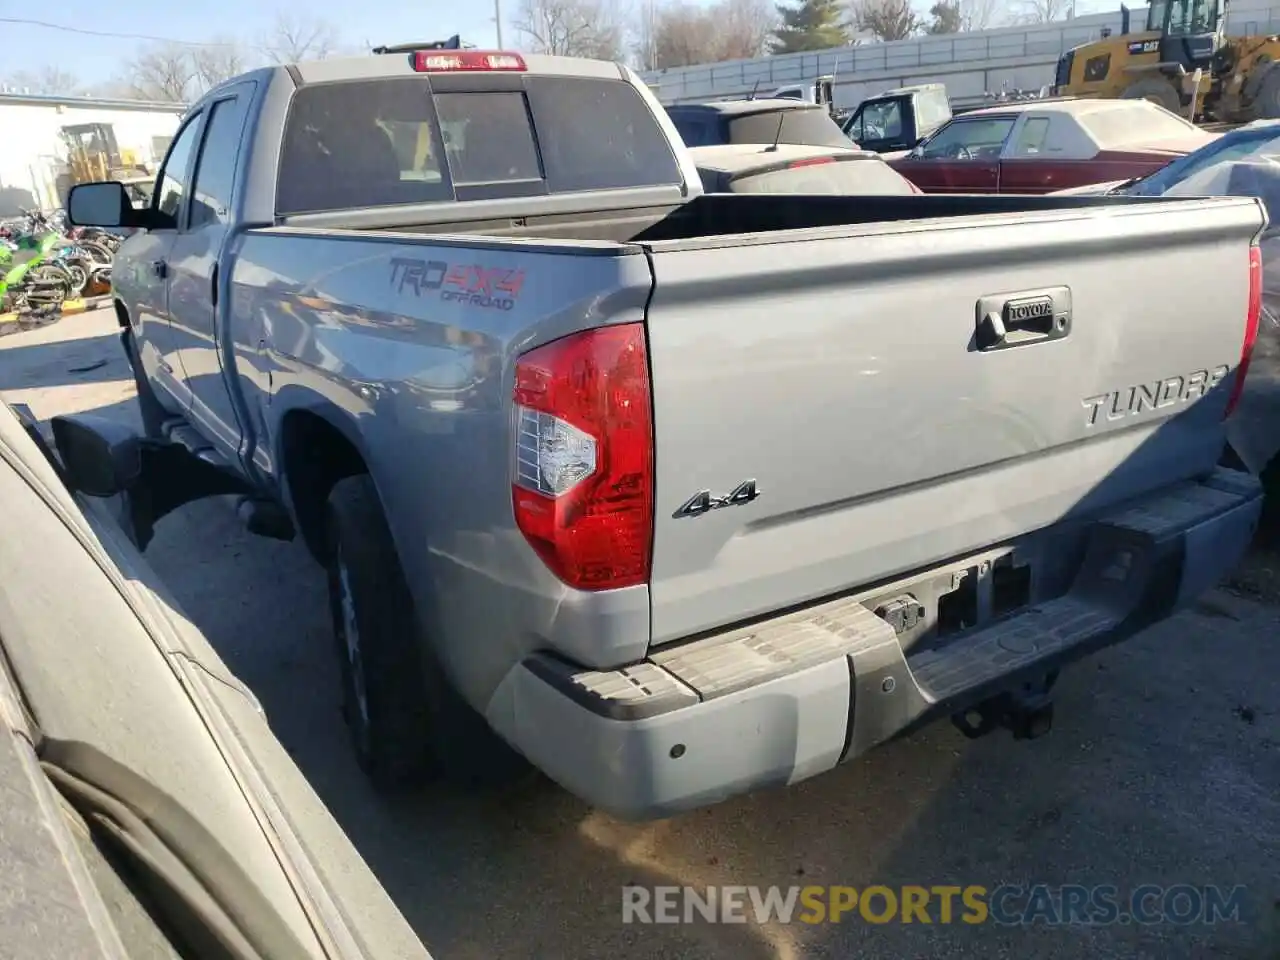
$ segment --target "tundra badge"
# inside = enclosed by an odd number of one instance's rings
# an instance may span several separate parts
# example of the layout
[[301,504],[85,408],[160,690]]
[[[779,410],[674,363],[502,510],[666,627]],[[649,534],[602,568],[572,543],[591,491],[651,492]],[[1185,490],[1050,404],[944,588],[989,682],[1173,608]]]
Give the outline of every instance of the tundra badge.
[[1107,393],[1083,398],[1081,402],[1085,411],[1085,427],[1092,427],[1101,422],[1122,420],[1128,417],[1141,415],[1149,411],[1193,402],[1221,385],[1231,371],[1230,366],[1222,365],[1210,370],[1200,370],[1127,387]]

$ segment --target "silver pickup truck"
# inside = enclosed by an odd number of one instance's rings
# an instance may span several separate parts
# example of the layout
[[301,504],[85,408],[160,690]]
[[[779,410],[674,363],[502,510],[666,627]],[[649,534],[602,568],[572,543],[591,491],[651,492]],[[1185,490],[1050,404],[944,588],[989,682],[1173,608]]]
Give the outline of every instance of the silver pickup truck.
[[108,434],[65,452],[82,491],[116,495],[141,544],[155,518],[192,497],[234,493],[250,530],[303,541],[327,570],[349,722],[363,767],[379,785],[402,786],[439,773],[492,779],[532,763],[585,800],[625,817],[651,818],[821,773],[929,720],[951,717],[971,737],[1002,727],[1030,737],[1047,729],[1059,667],[1168,615],[1229,571],[1246,548],[1261,507],[1257,480],[1221,467],[1225,431],[1258,322],[1260,205],[1253,200],[1042,197],[707,195],[668,118],[634,73],[613,63],[473,51],[404,52],[261,69],[219,86],[190,109],[166,159],[150,209],[136,211],[116,184],[79,185],[68,200],[72,222],[136,229],[118,254],[113,296],[148,435],[126,444]]

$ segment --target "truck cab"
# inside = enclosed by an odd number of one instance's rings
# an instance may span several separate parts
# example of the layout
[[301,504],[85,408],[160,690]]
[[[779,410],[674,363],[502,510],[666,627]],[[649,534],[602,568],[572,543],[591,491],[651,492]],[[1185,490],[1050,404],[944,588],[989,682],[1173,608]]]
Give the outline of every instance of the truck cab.
[[863,101],[843,125],[844,133],[864,150],[881,153],[909,150],[950,120],[953,114],[944,84],[933,83],[897,88]]
[[769,97],[776,99],[793,99],[828,107],[832,107],[834,97],[833,92],[834,77],[828,76],[818,77],[812,84],[797,84],[780,86]]

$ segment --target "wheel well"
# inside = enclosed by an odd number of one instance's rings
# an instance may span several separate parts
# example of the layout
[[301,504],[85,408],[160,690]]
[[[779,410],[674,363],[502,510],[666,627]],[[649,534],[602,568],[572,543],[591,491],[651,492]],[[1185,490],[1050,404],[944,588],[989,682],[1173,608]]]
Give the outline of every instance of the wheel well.
[[325,508],[331,490],[337,481],[369,471],[358,449],[337,428],[321,417],[308,411],[291,411],[285,415],[282,425],[281,464],[299,531],[312,556],[323,563],[325,556]]

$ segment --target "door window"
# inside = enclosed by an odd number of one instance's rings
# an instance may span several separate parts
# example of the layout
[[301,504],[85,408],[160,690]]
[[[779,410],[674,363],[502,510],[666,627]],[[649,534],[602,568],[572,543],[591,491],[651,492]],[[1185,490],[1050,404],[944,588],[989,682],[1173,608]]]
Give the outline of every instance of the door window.
[[199,126],[199,115],[190,119],[174,140],[157,181],[157,188],[153,194],[159,211],[176,219],[186,192],[187,173]]
[[924,159],[992,161],[998,159],[1004,143],[1016,122],[1014,117],[994,117],[954,122],[944,127],[923,146],[921,155]]
[[1018,136],[1013,152],[1013,156],[1021,158],[1038,156],[1044,151],[1045,143],[1049,131],[1050,119],[1045,117],[1033,117],[1026,120]]
[[896,139],[902,136],[902,101],[892,100],[868,105],[864,110],[861,119],[861,137],[867,141],[876,141]]
[[192,186],[192,198],[189,225],[191,229],[214,223],[227,224],[229,217],[234,178],[244,116],[244,102],[240,97],[217,101],[210,112]]

